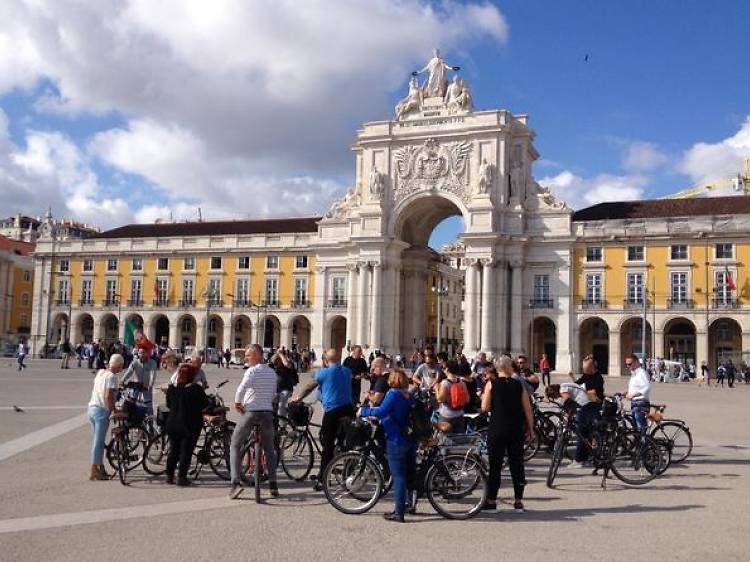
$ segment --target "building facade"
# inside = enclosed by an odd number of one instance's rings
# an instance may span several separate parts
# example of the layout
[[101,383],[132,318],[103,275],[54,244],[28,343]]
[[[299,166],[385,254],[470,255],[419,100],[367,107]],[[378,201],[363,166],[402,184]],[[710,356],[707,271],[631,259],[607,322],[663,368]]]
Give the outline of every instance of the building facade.
[[34,249],[34,244],[12,240],[0,234],[0,348],[13,347],[21,340],[26,340],[30,334],[32,315],[33,271],[33,259],[29,256]]
[[[741,356],[743,342],[750,342],[750,287],[745,269],[750,231],[750,197],[603,204],[574,212],[533,179],[532,164],[538,158],[529,116],[504,110],[473,111],[468,83],[449,88],[446,77],[434,77],[422,89],[413,81],[393,120],[365,123],[354,142],[354,185],[323,216],[315,218],[131,225],[83,239],[64,239],[42,224],[36,252],[32,339],[37,349],[46,341],[123,338],[126,320],[141,325],[152,340],[172,346],[241,347],[255,341],[267,346],[340,347],[361,343],[366,349],[405,354],[422,344],[442,342],[473,356],[478,352],[548,355],[556,371],[576,370],[583,355],[594,354],[604,372],[621,375],[624,355],[634,352],[697,363]],[[461,215],[466,229],[457,243],[443,253],[453,268],[426,245],[436,224],[453,215]]]
[[12,217],[0,219],[0,235],[16,240],[28,242],[35,242],[39,237],[41,232],[40,227],[44,224],[48,225],[44,228],[54,228],[58,238],[84,238],[96,234],[100,231],[97,227],[76,221],[65,219],[57,219],[53,218],[50,210],[44,219],[26,216],[19,213]]

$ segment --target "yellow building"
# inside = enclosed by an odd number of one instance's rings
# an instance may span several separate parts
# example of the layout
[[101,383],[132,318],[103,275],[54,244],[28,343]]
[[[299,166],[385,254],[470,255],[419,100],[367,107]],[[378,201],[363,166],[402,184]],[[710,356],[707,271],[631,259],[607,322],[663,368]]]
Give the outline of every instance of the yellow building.
[[29,254],[34,251],[34,244],[13,240],[0,235],[0,343],[7,347],[15,347],[19,340],[24,340],[28,338],[30,331],[32,315],[33,271],[33,261]]
[[[573,284],[579,356],[594,355],[605,372],[621,374],[626,354],[643,352],[644,340],[646,356],[678,361],[699,368],[704,360],[714,370],[719,362],[731,359],[737,364],[743,361],[743,345],[750,346],[750,280],[746,266],[750,257],[750,197],[723,197],[717,198],[604,203],[574,213],[572,217],[575,242],[573,257]],[[644,315],[646,331],[642,331]]]

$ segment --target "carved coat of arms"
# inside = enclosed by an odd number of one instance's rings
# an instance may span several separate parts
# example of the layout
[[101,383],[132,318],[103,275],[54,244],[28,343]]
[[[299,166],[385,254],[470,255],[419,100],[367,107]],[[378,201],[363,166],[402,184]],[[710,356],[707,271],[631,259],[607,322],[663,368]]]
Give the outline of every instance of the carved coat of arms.
[[466,202],[471,196],[466,175],[468,161],[472,146],[470,142],[466,141],[441,144],[431,138],[426,140],[422,146],[405,146],[393,151],[394,167],[397,177],[394,193],[396,204],[416,191],[429,190],[446,191],[456,195]]

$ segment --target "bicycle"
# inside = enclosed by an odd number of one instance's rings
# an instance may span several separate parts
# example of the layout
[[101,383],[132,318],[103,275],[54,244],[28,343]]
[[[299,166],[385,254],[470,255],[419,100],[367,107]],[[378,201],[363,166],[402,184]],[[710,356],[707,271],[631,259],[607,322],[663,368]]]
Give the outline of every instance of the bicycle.
[[680,463],[686,460],[692,452],[693,444],[692,435],[688,426],[684,421],[675,419],[665,419],[663,415],[667,405],[650,405],[653,411],[649,415],[649,435],[666,446],[669,452],[671,463]]
[[127,478],[127,474],[139,465],[143,458],[133,454],[135,449],[130,440],[130,425],[131,415],[125,412],[114,412],[111,417],[114,423],[112,431],[112,439],[108,445],[108,460],[112,455],[112,458],[117,460],[114,467],[122,485],[128,485]]
[[[128,464],[128,470],[132,470],[142,464],[146,448],[150,438],[154,431],[150,422],[150,417],[146,415],[146,408],[142,400],[142,386],[137,383],[128,383],[125,388],[119,390],[117,400],[119,412],[123,413],[125,417],[120,416],[115,420],[125,420],[126,423],[117,422],[121,431],[127,431],[128,456],[130,460]],[[120,451],[114,449],[116,439],[114,433],[105,447],[105,454],[109,464],[115,473],[119,473],[119,460],[121,456]]]

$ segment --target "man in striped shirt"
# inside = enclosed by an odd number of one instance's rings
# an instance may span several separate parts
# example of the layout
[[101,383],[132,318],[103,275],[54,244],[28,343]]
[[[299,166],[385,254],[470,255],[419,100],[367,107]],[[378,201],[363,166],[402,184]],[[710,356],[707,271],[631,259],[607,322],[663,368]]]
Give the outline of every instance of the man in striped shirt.
[[244,490],[241,483],[242,463],[241,450],[254,425],[260,426],[260,434],[267,464],[270,494],[278,497],[278,490],[276,476],[276,457],[274,445],[273,405],[277,389],[277,376],[275,371],[263,362],[263,351],[260,345],[254,344],[247,348],[245,354],[246,364],[250,366],[246,371],[235,395],[235,410],[242,415],[233,432],[230,451],[231,481],[230,499],[237,499]]

